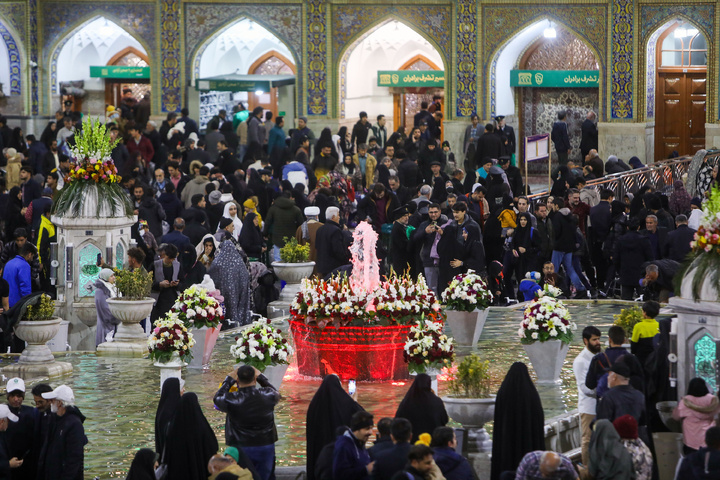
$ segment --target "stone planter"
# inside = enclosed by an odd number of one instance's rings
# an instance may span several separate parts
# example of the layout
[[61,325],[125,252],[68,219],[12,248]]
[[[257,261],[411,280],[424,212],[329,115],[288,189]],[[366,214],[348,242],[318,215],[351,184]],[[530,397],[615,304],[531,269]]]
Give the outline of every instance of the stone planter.
[[187,365],[180,357],[178,352],[173,352],[171,359],[166,362],[155,361],[153,366],[160,368],[160,388],[162,391],[162,387],[165,381],[170,378],[176,378],[181,379],[181,372],[183,367]]
[[678,421],[673,418],[672,414],[678,403],[677,401],[665,401],[656,403],[656,407],[659,415],[661,419],[665,425],[671,432],[676,433],[682,433],[682,420]]
[[279,300],[284,304],[290,304],[300,290],[300,284],[303,279],[310,277],[313,273],[315,262],[291,263],[273,262],[272,265],[274,271],[278,278],[286,282],[286,284],[283,288]]
[[464,311],[446,310],[447,318],[447,323],[451,329],[452,335],[456,343],[461,346],[469,346],[474,347],[477,343],[480,337],[486,320],[488,315],[488,309],[482,309],[469,312]]
[[141,300],[124,300],[116,298],[107,300],[108,307],[115,318],[121,321],[112,342],[105,342],[97,346],[97,350],[99,354],[137,357],[141,357],[147,354],[147,336],[139,323],[149,316],[155,302],[154,298],[147,297]]
[[197,329],[192,329],[191,332],[195,341],[195,345],[191,348],[193,357],[189,364],[189,368],[201,368],[207,371],[210,367],[211,355],[220,333],[220,327],[211,328],[205,327]]
[[43,376],[54,377],[70,373],[73,369],[71,364],[64,362],[57,362],[50,349],[46,343],[55,337],[59,330],[62,322],[62,318],[56,317],[48,320],[32,321],[21,320],[14,328],[16,336],[25,341],[27,345],[17,362],[2,369],[2,373],[7,376],[17,376],[28,379]]
[[[441,369],[431,368],[426,368],[425,372],[431,379],[431,388],[437,396],[439,392],[438,382],[437,377],[441,373]],[[419,374],[415,372],[411,372],[409,375],[415,377]]]
[[447,396],[448,397],[442,397],[448,416],[468,429],[468,453],[489,452],[492,450],[492,442],[487,432],[484,427],[484,424],[493,420],[494,416],[495,402],[495,397],[474,399],[470,398],[459,398]]
[[559,340],[550,340],[543,342],[535,342],[531,344],[522,344],[529,357],[533,367],[537,375],[537,384],[552,384],[559,383],[560,379],[560,373],[570,345]]

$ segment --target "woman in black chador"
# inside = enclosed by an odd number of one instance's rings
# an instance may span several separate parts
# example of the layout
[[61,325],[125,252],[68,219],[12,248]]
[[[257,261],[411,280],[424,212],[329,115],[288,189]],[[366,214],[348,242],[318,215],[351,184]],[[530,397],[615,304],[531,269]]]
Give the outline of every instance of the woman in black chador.
[[443,402],[431,389],[431,379],[429,375],[423,373],[418,374],[399,406],[396,412],[395,416],[409,420],[412,425],[413,443],[417,440],[420,434],[425,433],[432,434],[437,427],[445,426],[449,419]]
[[181,389],[179,379],[175,378],[168,378],[163,384],[160,398],[157,409],[155,420],[155,438],[156,452],[161,456],[160,463],[165,463],[163,457],[167,436],[173,419],[179,407],[181,398]]
[[538,450],[545,450],[544,429],[544,412],[539,395],[529,375],[527,367],[524,363],[515,362],[510,368],[497,394],[494,418],[492,454],[491,480],[498,480],[503,471],[515,471],[525,454]]

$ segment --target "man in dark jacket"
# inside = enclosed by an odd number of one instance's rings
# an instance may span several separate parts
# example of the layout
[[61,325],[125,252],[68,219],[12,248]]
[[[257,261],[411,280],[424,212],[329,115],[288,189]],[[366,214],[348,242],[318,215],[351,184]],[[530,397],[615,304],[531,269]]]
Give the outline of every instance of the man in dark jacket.
[[51,401],[51,411],[56,414],[51,424],[46,441],[41,451],[38,467],[38,480],[82,480],[84,476],[84,447],[87,443],[83,425],[85,417],[74,404],[75,399],[72,389],[66,385],[61,385],[51,392],[43,393],[42,397]]
[[0,405],[0,478],[8,479],[12,478],[11,471],[20,467],[24,464],[23,460],[11,455],[10,450],[11,445],[5,432],[10,426],[18,421],[18,417],[12,413],[7,405]]
[[690,251],[690,242],[693,241],[696,230],[689,227],[687,215],[679,214],[675,219],[676,229],[667,233],[666,239],[662,255],[662,257],[673,260],[677,262],[683,262],[685,258]]
[[409,248],[409,240],[407,234],[408,222],[410,215],[407,207],[403,206],[393,211],[395,219],[391,232],[390,253],[389,258],[395,273],[402,274],[410,268],[411,256],[411,252]]
[[151,233],[159,240],[162,235],[162,221],[166,219],[166,215],[161,205],[155,199],[153,195],[146,195],[145,187],[141,185],[136,185],[133,190],[135,209],[135,214],[138,215],[138,220],[146,220],[148,224]]
[[481,166],[481,161],[486,158],[497,159],[501,156],[503,156],[504,146],[500,136],[494,133],[494,126],[489,123],[484,126],[484,133],[478,138],[474,161],[474,168],[476,169]]
[[630,385],[631,369],[623,360],[614,362],[610,369],[607,380],[609,389],[598,401],[596,420],[606,419],[612,422],[617,418],[627,414],[632,416],[637,422],[640,437],[646,444],[650,444],[647,428],[647,418],[644,394]]
[[604,283],[606,279],[608,267],[608,259],[604,256],[603,247],[610,233],[612,222],[611,204],[614,198],[614,193],[608,189],[602,189],[600,193],[600,201],[598,205],[590,208],[589,215],[590,224],[587,228],[587,236],[592,262],[597,270],[597,278],[598,288],[604,292],[605,288]]
[[374,185],[372,193],[364,197],[358,204],[358,208],[357,217],[359,221],[369,219],[372,226],[376,232],[381,233],[382,225],[392,223],[394,219],[393,212],[399,207],[397,198],[393,195],[388,195],[383,184],[379,183]]
[[447,217],[441,214],[440,204],[430,204],[428,208],[428,214],[429,218],[420,224],[413,234],[412,242],[421,244],[420,258],[422,262],[424,273],[428,287],[438,294],[438,276],[439,272],[438,263],[439,259],[431,256],[433,244],[436,244],[436,235],[441,226],[445,225],[448,221]]
[[292,191],[285,190],[274,202],[268,211],[267,216],[264,221],[264,234],[271,237],[273,248],[274,261],[280,261],[280,250],[285,244],[285,238],[293,238],[298,228],[304,221],[303,214],[292,199]]
[[569,154],[571,153],[571,147],[567,123],[565,120],[566,116],[565,110],[558,113],[558,121],[553,124],[551,135],[551,139],[554,145],[560,165],[564,165],[567,164]]
[[707,480],[720,478],[720,427],[710,427],[705,434],[705,442],[706,446],[697,451],[686,456],[682,460],[676,478],[686,480]]
[[608,390],[607,378],[610,367],[622,356],[630,354],[626,349],[622,347],[626,339],[626,333],[622,326],[614,325],[608,329],[608,339],[609,347],[603,352],[596,354],[591,361],[586,375],[585,386],[589,389],[594,390],[598,399],[602,397]]
[[411,192],[415,192],[417,188],[422,182],[422,176],[418,165],[417,160],[405,155],[404,151],[400,151],[397,158],[400,159],[398,170],[398,176],[401,184]]
[[28,207],[33,200],[41,197],[42,193],[42,186],[32,178],[35,173],[34,168],[28,165],[23,165],[20,170],[20,175],[23,206]]
[[16,421],[9,424],[5,434],[9,451],[8,459],[13,457],[24,461],[22,466],[13,469],[10,478],[15,479],[31,479],[35,477],[37,464],[28,460],[28,453],[33,450],[36,416],[33,406],[22,405],[25,398],[25,382],[19,378],[11,378],[7,383],[6,389],[7,403],[10,412],[17,417]]
[[[368,115],[365,111],[361,111],[359,115],[359,120],[353,127],[351,137],[351,144],[355,149],[355,145],[367,144],[368,135],[371,130],[371,126],[368,120]],[[342,142],[345,139],[341,139]]]
[[375,460],[378,455],[393,448],[394,445],[391,434],[391,426],[394,419],[389,417],[384,417],[377,422],[377,431],[376,440],[373,446],[367,449],[371,459]]
[[513,197],[516,198],[525,194],[522,176],[519,168],[510,164],[510,156],[503,156],[498,159],[498,163],[506,174]]
[[375,459],[375,465],[373,471],[373,476],[374,480],[390,480],[398,472],[402,471],[406,465],[408,454],[411,448],[412,428],[410,421],[404,418],[396,418],[392,421],[391,428],[391,435],[394,443],[393,447],[384,452],[380,453]]
[[631,219],[628,223],[628,229],[627,233],[618,239],[613,257],[613,259],[616,269],[620,274],[621,296],[623,300],[632,300],[635,289],[639,291],[639,281],[641,277],[641,268],[642,264],[653,259],[652,250],[649,239],[638,232],[639,222],[637,219]]
[[485,262],[485,254],[482,235],[479,225],[467,214],[467,207],[465,203],[459,202],[453,206],[454,220],[443,229],[441,228],[436,231],[442,236],[436,245],[439,258],[439,269],[438,290],[442,292],[454,276],[471,269],[480,274],[484,274],[486,269]]
[[665,248],[668,230],[665,228],[658,225],[658,216],[650,214],[645,217],[645,229],[641,230],[640,234],[644,235],[650,241],[651,249],[652,259],[661,259]]
[[372,462],[365,446],[373,431],[373,415],[363,410],[353,414],[350,427],[336,439],[333,458],[333,478],[345,480],[367,480],[373,472],[375,462]]
[[426,445],[420,444],[411,447],[407,457],[409,465],[406,469],[402,470],[393,476],[392,480],[427,480],[433,467],[433,450]]
[[572,264],[572,255],[575,250],[577,222],[573,217],[569,208],[564,208],[564,201],[560,198],[555,198],[552,205],[555,212],[552,219],[553,235],[553,244],[552,261],[555,271],[559,271],[561,263],[565,268],[566,274],[577,290],[577,298],[587,298],[587,293],[584,286]]
[[[26,228],[18,228],[13,233],[14,241],[8,242],[4,245],[4,247],[0,253],[0,263],[5,264],[17,256],[20,249],[28,241],[28,234]],[[38,258],[35,257],[30,261],[32,282],[39,285],[40,264]]]
[[28,145],[28,149],[25,153],[29,164],[34,167],[35,171],[43,173],[44,167],[44,159],[48,151],[46,146],[42,142],[38,141],[34,135],[27,135],[26,140]]
[[446,480],[474,480],[475,476],[472,468],[467,460],[455,450],[457,446],[457,441],[454,429],[450,427],[437,427],[432,434],[432,442],[435,462],[439,468]]
[[541,266],[546,262],[551,260],[553,247],[553,235],[552,222],[548,215],[548,207],[545,203],[540,203],[535,205],[535,213],[537,220],[537,225],[536,229],[539,237],[539,244],[537,265]]
[[173,226],[173,230],[162,236],[158,243],[163,244],[174,244],[178,249],[178,251],[183,251],[187,248],[194,248],[189,239],[184,233],[185,227],[185,222],[183,218],[179,217],[174,220]]
[[[221,411],[227,414],[225,426],[226,444],[243,450],[252,462],[262,480],[268,480],[274,467],[275,443],[278,439],[276,426],[274,420],[274,409],[281,397],[278,391],[261,372],[248,365],[243,365],[228,375],[214,397],[214,404]],[[231,386],[237,385],[236,392],[230,392]],[[259,383],[260,387],[255,386]]]
[[652,260],[642,265],[640,274],[641,282],[644,288],[644,300],[656,300],[663,303],[667,303],[669,299],[674,293],[674,285],[673,280],[680,267],[679,263],[670,259]]
[[339,211],[338,207],[328,207],[325,212],[326,222],[317,230],[315,243],[318,254],[316,268],[317,272],[321,277],[325,277],[336,269],[349,263],[349,246],[346,242],[341,228],[339,224]]
[[596,116],[595,112],[591,111],[590,110],[581,126],[581,140],[580,147],[582,159],[584,159],[592,149],[598,150],[598,131],[595,122]]

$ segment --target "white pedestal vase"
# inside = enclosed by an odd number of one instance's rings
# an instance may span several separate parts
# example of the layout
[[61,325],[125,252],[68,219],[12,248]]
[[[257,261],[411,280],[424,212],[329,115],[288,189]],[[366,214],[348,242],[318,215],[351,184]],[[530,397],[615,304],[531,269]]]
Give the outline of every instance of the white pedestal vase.
[[522,344],[529,357],[533,367],[537,375],[537,384],[555,384],[560,382],[560,373],[569,348],[569,344],[556,339],[543,342],[537,341],[531,344]]
[[273,365],[266,367],[262,373],[268,380],[270,384],[278,390],[279,390],[286,372],[289,366],[288,364],[281,364],[279,365]]
[[101,355],[111,355],[131,357],[141,357],[147,354],[147,336],[139,323],[148,317],[152,311],[155,300],[148,297],[141,300],[124,300],[116,298],[107,300],[108,307],[115,318],[121,321],[112,342],[105,342],[98,345],[97,352]]
[[[437,396],[439,392],[438,385],[437,376],[441,373],[441,369],[430,368],[426,368],[426,374],[430,376],[431,380],[431,387],[433,391]],[[418,375],[415,371],[408,374],[414,377]]]
[[447,323],[451,330],[453,338],[458,345],[475,347],[480,337],[489,312],[488,309],[482,309],[469,312],[452,310],[446,310],[447,318]]
[[292,263],[272,262],[273,269],[278,278],[286,282],[286,284],[281,293],[278,302],[289,305],[294,299],[297,294],[300,290],[300,285],[302,280],[311,276],[316,262]]
[[154,362],[154,366],[160,368],[160,388],[162,391],[162,387],[165,381],[170,378],[176,378],[181,379],[182,368],[187,365],[180,357],[177,352],[173,352],[171,359],[166,362],[160,362],[158,361]]
[[56,362],[54,355],[46,343],[52,339],[58,332],[63,320],[58,317],[47,320],[31,321],[21,320],[14,328],[15,334],[27,344],[21,355],[16,363],[2,369],[3,374],[30,378],[40,376],[57,376],[72,372],[72,365],[64,362]]
[[220,332],[220,327],[208,328],[207,326],[197,329],[192,329],[191,332],[195,341],[195,344],[192,348],[192,353],[193,357],[189,364],[189,368],[196,368],[209,369],[212,352],[219,336]]
[[466,398],[442,397],[448,416],[468,429],[468,453],[492,452],[492,442],[490,437],[484,427],[485,423],[492,421],[494,417],[495,397],[493,396],[489,398]]

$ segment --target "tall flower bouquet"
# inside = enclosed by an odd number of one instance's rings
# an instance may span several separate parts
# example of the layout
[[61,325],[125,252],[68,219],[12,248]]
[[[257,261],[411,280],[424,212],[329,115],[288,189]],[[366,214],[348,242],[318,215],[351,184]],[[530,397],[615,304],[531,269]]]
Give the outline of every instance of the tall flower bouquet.
[[236,363],[243,363],[254,367],[262,372],[269,366],[285,364],[289,363],[289,357],[294,351],[286,339],[282,337],[280,329],[273,328],[269,319],[261,318],[253,323],[250,327],[244,330],[236,339],[236,343],[230,347],[230,353],[236,359]]
[[[713,285],[720,285],[720,190],[719,186],[713,186],[710,196],[703,206],[700,225],[694,236],[694,240],[690,243],[691,251],[680,270],[674,277],[675,291],[679,293],[682,289],[681,286],[685,279],[685,275],[695,269],[692,279],[691,287],[694,300],[699,300],[701,291],[706,279]],[[716,288],[718,295],[720,301],[720,288]]]
[[168,312],[164,318],[159,319],[154,323],[154,327],[148,339],[148,348],[151,359],[163,363],[170,361],[175,352],[184,361],[189,361],[193,358],[191,348],[196,344],[192,334],[188,331],[184,323],[180,320],[176,314]]
[[224,319],[225,311],[223,306],[203,288],[193,285],[181,293],[177,299],[171,310],[183,322],[190,327],[198,329],[204,327],[213,328],[218,326]]
[[330,323],[362,325],[366,317],[365,302],[354,294],[347,277],[335,277],[328,281],[312,278],[302,279],[300,291],[291,304],[290,313],[292,319],[307,323],[316,322],[318,326],[323,327]]
[[525,308],[524,317],[518,332],[521,342],[525,344],[530,344],[537,341],[542,342],[556,339],[569,344],[573,338],[572,331],[576,329],[575,323],[571,321],[570,314],[563,302],[556,297],[562,292],[558,289],[546,284],[544,290],[537,291],[536,298]]
[[427,373],[429,369],[439,370],[445,366],[450,366],[454,358],[454,349],[452,338],[443,333],[443,323],[423,319],[410,329],[404,348],[403,357],[408,366],[408,370],[412,373]]
[[53,208],[53,214],[60,216],[80,216],[84,204],[96,200],[96,214],[97,218],[108,213],[112,216],[132,216],[134,209],[132,203],[120,184],[121,178],[111,157],[112,150],[120,140],[111,141],[107,134],[105,126],[100,122],[87,119],[83,123],[83,130],[75,135],[75,145],[71,148],[72,160],[72,166],[69,173],[65,178],[65,185],[60,192]]
[[441,296],[444,304],[450,310],[471,312],[477,309],[479,310],[487,308],[493,300],[493,296],[484,280],[472,270],[468,270],[466,273],[460,274],[454,277],[446,289],[442,292]]
[[434,293],[427,285],[423,275],[419,275],[416,283],[409,275],[393,275],[381,284],[377,293],[372,301],[376,314],[375,323],[385,325],[398,324],[405,325],[416,322],[419,317],[431,318],[441,320],[441,307]]

